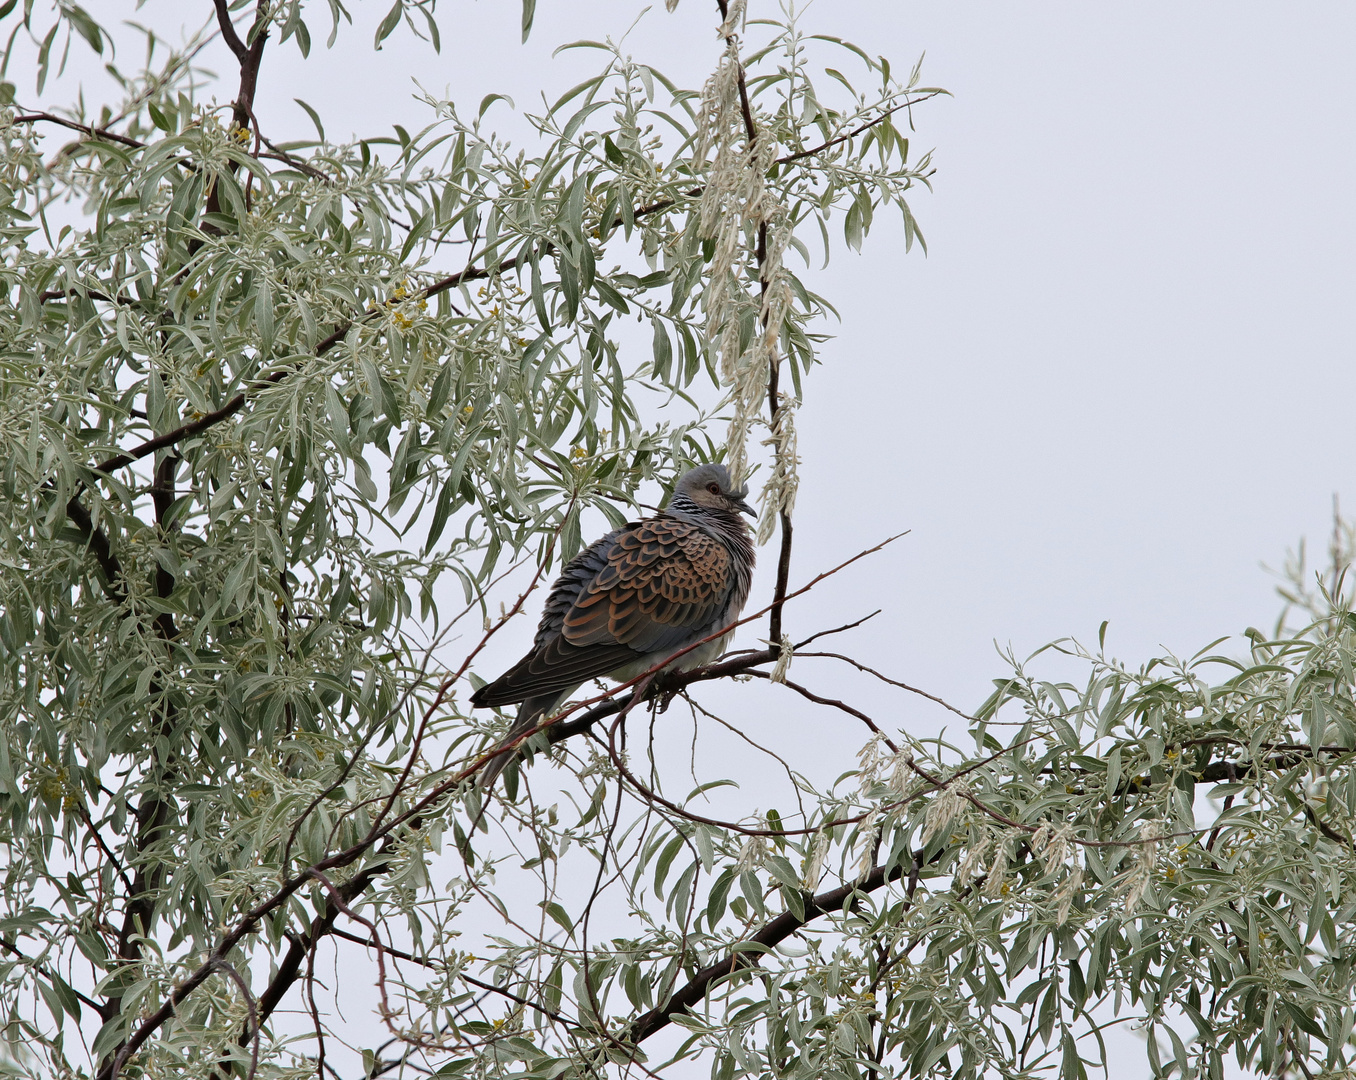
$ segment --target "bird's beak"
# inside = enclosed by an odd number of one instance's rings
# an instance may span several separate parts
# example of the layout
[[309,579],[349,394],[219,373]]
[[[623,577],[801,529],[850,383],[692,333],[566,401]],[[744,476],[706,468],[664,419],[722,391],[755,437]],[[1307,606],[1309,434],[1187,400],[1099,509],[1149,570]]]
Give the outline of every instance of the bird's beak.
[[733,505],[737,510],[754,518],[758,516],[757,511],[745,501],[748,493],[747,489],[740,493]]

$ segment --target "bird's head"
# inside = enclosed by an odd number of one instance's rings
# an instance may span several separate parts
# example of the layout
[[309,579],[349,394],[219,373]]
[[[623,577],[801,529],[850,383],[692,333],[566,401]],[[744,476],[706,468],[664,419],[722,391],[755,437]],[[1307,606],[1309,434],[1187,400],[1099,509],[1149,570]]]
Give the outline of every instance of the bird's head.
[[745,501],[748,494],[748,487],[738,487],[733,483],[725,466],[718,463],[707,463],[689,470],[677,480],[670,506],[688,504],[697,509],[704,511],[737,512],[756,517],[756,511]]

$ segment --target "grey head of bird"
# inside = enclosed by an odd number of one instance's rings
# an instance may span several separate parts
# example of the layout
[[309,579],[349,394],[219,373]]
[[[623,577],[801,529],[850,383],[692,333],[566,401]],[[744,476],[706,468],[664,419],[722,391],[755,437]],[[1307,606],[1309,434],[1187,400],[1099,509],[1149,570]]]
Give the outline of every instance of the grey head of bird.
[[666,512],[674,516],[722,514],[731,515],[742,513],[755,517],[758,513],[747,503],[748,487],[734,485],[724,464],[708,463],[691,468],[677,480]]

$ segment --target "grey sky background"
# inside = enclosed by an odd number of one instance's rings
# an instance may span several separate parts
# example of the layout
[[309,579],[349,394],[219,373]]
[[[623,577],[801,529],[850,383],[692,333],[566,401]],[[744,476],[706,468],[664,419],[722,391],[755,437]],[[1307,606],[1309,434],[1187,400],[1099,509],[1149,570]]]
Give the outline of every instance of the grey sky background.
[[[935,148],[934,192],[919,189],[911,202],[930,249],[904,254],[901,228],[883,213],[859,256],[839,246],[828,269],[803,275],[840,309],[799,419],[803,464],[794,579],[798,580],[883,537],[910,528],[910,536],[815,599],[814,620],[886,608],[860,643],[908,679],[972,707],[1002,671],[994,641],[1024,654],[1065,634],[1090,642],[1109,619],[1108,648],[1136,663],[1165,648],[1189,655],[1218,636],[1271,625],[1278,608],[1268,573],[1303,536],[1321,559],[1335,495],[1353,488],[1355,205],[1350,197],[1356,68],[1347,57],[1356,15],[1350,4],[1178,3],[892,3],[840,0],[806,8],[806,28],[841,35],[908,67],[924,52],[923,81],[954,93],[915,109],[915,149]],[[391,123],[415,126],[427,112],[409,98],[418,84],[471,110],[488,91],[507,92],[523,111],[596,70],[598,53],[550,53],[566,40],[622,35],[645,7],[633,0],[541,1],[531,41],[520,46],[517,3],[444,3],[442,55],[401,29],[374,54],[370,34],[385,5],[352,5],[357,23],[327,52],[319,25],[311,59],[303,63],[290,43],[267,54],[256,107],[265,132],[278,141],[314,133],[295,96],[320,106],[330,136],[389,134]],[[685,85],[698,87],[718,56],[711,12],[686,0],[673,15],[655,4],[626,37],[626,49]],[[152,0],[141,7],[103,1],[161,29],[208,6]],[[67,76],[42,96],[55,102],[78,80],[101,81],[76,47]],[[507,137],[521,138],[526,126],[501,103],[490,116]],[[218,43],[204,57],[221,73],[232,66]],[[18,72],[22,101],[33,85]]]
[[[1092,645],[1105,619],[1109,651],[1135,665],[1166,648],[1185,655],[1251,625],[1269,629],[1280,607],[1261,562],[1277,566],[1303,535],[1321,562],[1336,492],[1356,503],[1352,414],[1356,210],[1351,195],[1356,104],[1356,7],[1346,3],[1138,3],[821,1],[806,11],[806,26],[855,41],[906,69],[925,51],[923,81],[954,93],[916,110],[915,149],[936,148],[934,189],[911,200],[931,251],[904,253],[901,229],[881,215],[860,256],[838,249],[828,270],[805,275],[842,312],[799,419],[803,466],[793,583],[905,528],[912,534],[787,613],[796,636],[885,608],[844,650],[970,710],[1005,671],[993,643],[1025,653],[1066,634]],[[291,44],[265,57],[258,118],[275,142],[312,133],[295,96],[320,106],[331,138],[418,124],[410,78],[470,109],[490,90],[511,94],[522,110],[593,71],[597,56],[550,52],[573,38],[619,36],[642,9],[638,2],[541,0],[531,41],[519,45],[518,3],[445,3],[442,56],[401,30],[373,55],[370,34],[387,4],[352,4],[358,25],[328,54],[317,26],[312,59],[303,65]],[[864,736],[765,687],[714,688],[702,698],[825,780],[850,767]],[[627,50],[685,85],[698,87],[718,56],[711,5],[685,0],[673,16],[656,3],[627,39]],[[940,708],[799,660],[796,666],[892,726],[933,735],[948,719]],[[741,777],[742,789],[723,793],[717,809],[745,812],[781,799],[761,760],[722,733],[703,730],[698,766]],[[163,25],[209,4],[97,2],[90,9]],[[532,630],[525,619],[483,668],[516,659]],[[41,101],[65,102],[64,88],[98,73],[75,66]],[[772,548],[765,549],[753,604],[770,592]],[[686,761],[692,728],[685,718],[670,744]],[[1112,1077],[1147,1075],[1139,1050]],[[19,77],[20,100],[32,103],[32,78]],[[217,70],[231,71],[224,48],[213,47]],[[523,131],[505,109],[503,131]]]
[[[905,527],[913,534],[816,600],[815,618],[887,608],[861,643],[904,677],[972,707],[1001,672],[994,640],[1024,653],[1065,634],[1090,642],[1107,619],[1109,648],[1134,663],[1166,648],[1189,655],[1218,636],[1272,623],[1278,607],[1268,573],[1304,535],[1323,553],[1334,494],[1353,489],[1353,291],[1356,212],[1349,194],[1356,72],[1348,57],[1356,10],[1345,4],[839,3],[810,6],[804,24],[851,39],[906,66],[926,51],[923,80],[955,94],[916,109],[915,147],[936,147],[934,191],[913,198],[931,253],[904,253],[901,230],[883,214],[860,256],[839,249],[827,271],[805,275],[842,311],[799,420],[804,479],[798,510],[797,579]],[[418,116],[406,97],[411,78],[470,107],[491,89],[511,93],[521,110],[594,70],[594,54],[550,52],[568,39],[619,34],[641,10],[639,3],[543,3],[529,44],[518,45],[517,4],[458,4],[449,9],[441,57],[403,33],[373,56],[368,31],[382,12],[363,4],[347,44],[302,66],[288,49],[275,51],[260,83],[264,129],[305,136],[311,128],[292,96],[323,103],[365,135]],[[718,52],[707,8],[687,0],[670,16],[657,4],[627,37],[627,49],[688,85],[699,85]]]

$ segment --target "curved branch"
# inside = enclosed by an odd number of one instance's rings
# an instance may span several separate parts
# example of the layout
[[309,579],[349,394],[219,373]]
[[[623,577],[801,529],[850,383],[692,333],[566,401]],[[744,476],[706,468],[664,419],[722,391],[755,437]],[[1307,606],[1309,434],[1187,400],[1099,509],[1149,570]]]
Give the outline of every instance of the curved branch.
[[774,163],[778,165],[787,164],[812,156],[818,155],[834,146],[847,141],[882,123],[895,113],[940,95],[950,96],[947,91],[937,88],[918,97],[909,99],[887,110],[880,115],[845,134],[826,141],[815,147],[776,159]]
[[96,128],[42,111],[15,116],[13,123],[37,122],[39,121],[48,122],[77,131],[92,138],[100,138],[136,149],[144,148],[146,144],[103,128]]
[[[117,454],[94,466],[96,472],[110,473],[213,427],[241,410],[253,394],[281,382],[296,372],[297,368],[289,367],[274,371],[264,378],[256,380],[218,409],[170,431],[142,443],[130,450]],[[456,287],[464,282],[482,279],[511,271],[526,262],[526,255],[520,254],[492,268],[471,268],[442,278],[415,295],[421,298],[428,298]],[[319,358],[339,344],[353,327],[369,322],[383,313],[385,307],[375,309],[356,319],[344,323],[316,346],[314,355]]]
[[231,19],[227,0],[214,0],[218,23],[223,39],[238,61],[243,63],[248,53],[248,49],[237,33]]
[[[839,911],[856,895],[874,892],[902,876],[905,867],[898,864],[888,867],[877,865],[859,879],[815,896],[803,894],[803,914],[798,916],[789,909],[767,923],[756,933],[729,951],[725,957],[701,970],[661,1006],[638,1017],[620,1037],[639,1044],[671,1023],[674,1015],[690,1008],[702,1000],[713,986],[725,978],[757,965],[760,953],[746,949],[751,944],[763,946],[770,950],[819,917]],[[916,873],[920,862],[920,853],[915,853],[911,872]]]

